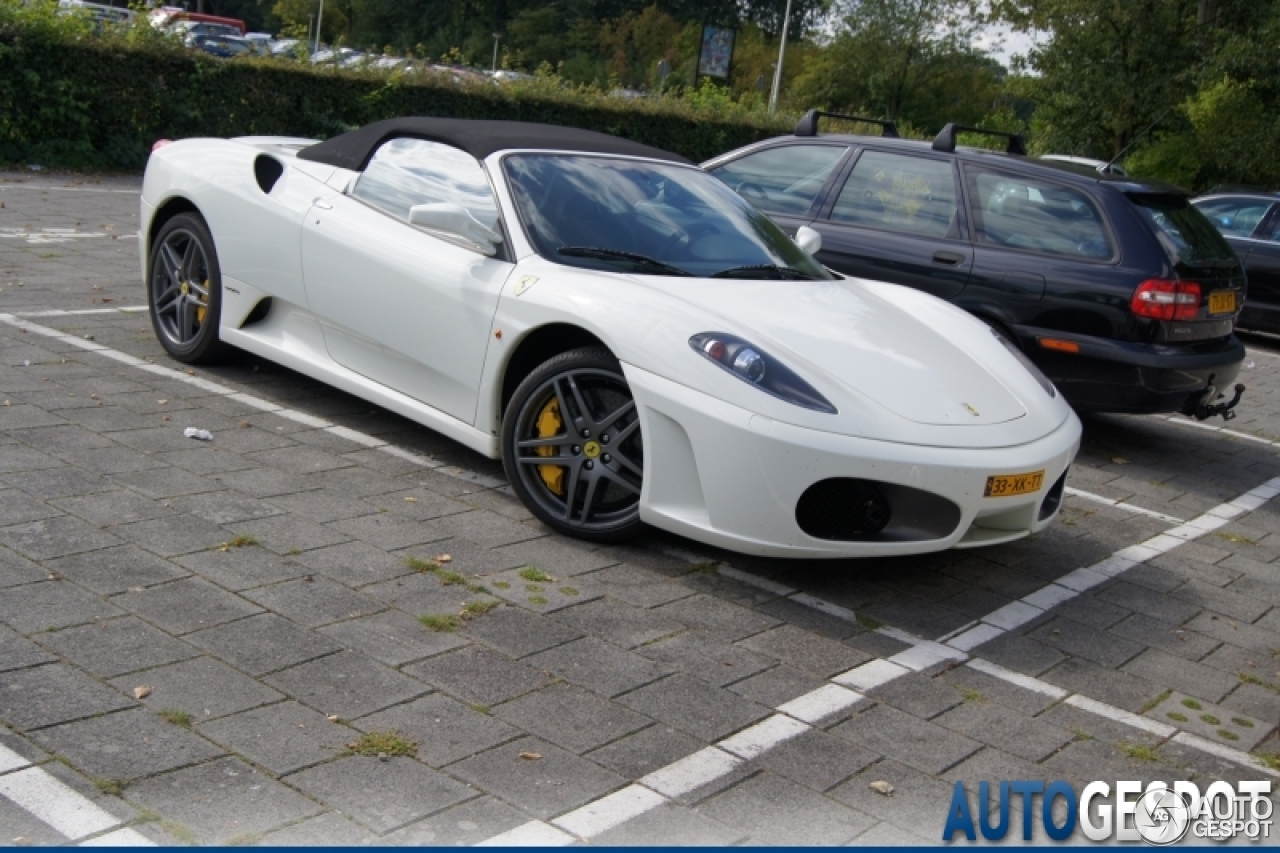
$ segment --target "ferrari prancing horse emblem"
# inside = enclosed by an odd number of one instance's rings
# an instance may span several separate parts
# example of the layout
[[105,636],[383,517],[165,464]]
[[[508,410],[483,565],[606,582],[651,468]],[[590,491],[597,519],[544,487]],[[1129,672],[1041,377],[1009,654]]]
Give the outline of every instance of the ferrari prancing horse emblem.
[[514,290],[516,297],[520,296],[538,282],[539,278],[533,275],[524,275],[517,282]]

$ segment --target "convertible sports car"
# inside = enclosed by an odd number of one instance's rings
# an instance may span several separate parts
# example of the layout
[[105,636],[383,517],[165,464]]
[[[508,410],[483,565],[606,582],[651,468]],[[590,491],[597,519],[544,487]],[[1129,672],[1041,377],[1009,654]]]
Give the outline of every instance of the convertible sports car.
[[393,410],[492,458],[502,457],[514,491],[541,521],[569,535],[604,542],[621,540],[648,524],[735,551],[791,557],[834,557],[915,553],[1011,541],[1049,525],[1060,506],[1067,468],[1079,447],[1080,423],[1054,388],[1021,354],[968,314],[919,290],[832,274],[812,259],[816,234],[802,231],[796,244],[740,196],[678,156],[604,134],[547,125],[407,117],[376,123],[325,141],[269,137],[158,142],[147,167],[142,200],[143,269],[156,335],[173,358],[192,363],[215,359],[226,345],[245,349]]

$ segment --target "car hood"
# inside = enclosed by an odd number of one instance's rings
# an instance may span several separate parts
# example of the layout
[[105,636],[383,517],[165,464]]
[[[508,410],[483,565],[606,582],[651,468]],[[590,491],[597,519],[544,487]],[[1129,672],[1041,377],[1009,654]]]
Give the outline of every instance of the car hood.
[[946,337],[947,325],[955,325],[955,318],[910,310],[852,280],[819,282],[736,281],[706,280],[695,286],[657,285],[709,312],[722,314],[736,326],[748,329],[749,340],[808,377],[823,374],[847,395],[857,395],[917,424],[978,426],[1001,423],[1024,417],[1028,411],[1016,394],[983,363],[981,356],[966,349],[964,341]]
[[[815,281],[749,281],[640,275],[572,269],[530,257],[513,274],[513,281],[542,282],[528,290],[509,285],[509,325],[533,327],[558,321],[584,324],[624,362],[713,396],[761,418],[822,431],[900,443],[959,448],[1011,447],[1037,440],[1059,428],[1072,414],[1060,396],[1051,395],[979,320],[950,304],[911,288],[862,279]],[[770,395],[725,371],[689,346],[692,335],[716,332],[739,336],[796,372],[836,407],[836,414],[813,411]]]

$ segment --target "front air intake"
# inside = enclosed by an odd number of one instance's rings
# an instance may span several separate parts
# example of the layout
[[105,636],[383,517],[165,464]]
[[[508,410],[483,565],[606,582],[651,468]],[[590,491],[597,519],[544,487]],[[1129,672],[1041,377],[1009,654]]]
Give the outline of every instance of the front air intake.
[[1065,470],[1048,492],[1041,505],[1038,515],[1038,520],[1042,521],[1051,517],[1060,508],[1064,492],[1067,474]]
[[889,524],[892,510],[878,483],[852,478],[833,478],[816,482],[801,495],[796,507],[796,522],[807,535],[820,539],[839,541],[854,541],[875,537]]

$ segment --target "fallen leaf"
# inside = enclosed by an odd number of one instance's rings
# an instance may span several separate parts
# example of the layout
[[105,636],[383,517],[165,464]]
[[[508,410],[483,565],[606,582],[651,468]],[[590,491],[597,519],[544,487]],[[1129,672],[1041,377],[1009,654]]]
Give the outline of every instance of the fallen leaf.
[[331,715],[327,715],[327,720],[333,723],[338,723],[340,720],[339,716],[335,714]]
[[1117,465],[1124,465],[1129,464],[1127,460],[1121,457],[1115,457],[1110,461]]
[[140,700],[146,698],[152,694],[152,688],[149,686],[142,685],[134,688],[133,692],[134,698]]
[[168,403],[170,401],[167,399],[161,399],[157,401],[159,405],[164,405]]
[[441,564],[446,564],[452,562],[452,557],[448,553],[437,555],[434,559],[434,561]]
[[418,499],[416,497],[408,496],[403,499],[407,502],[413,503],[417,503]]
[[163,415],[162,418],[163,421],[170,421],[170,416],[168,415]]
[[239,424],[239,428],[246,429],[252,426],[249,421],[241,421]]
[[894,787],[886,781],[873,781],[868,786],[870,789],[884,796],[889,796],[894,792]]
[[540,753],[524,751],[518,754],[521,759],[533,761],[534,760],[540,760],[542,756]]

